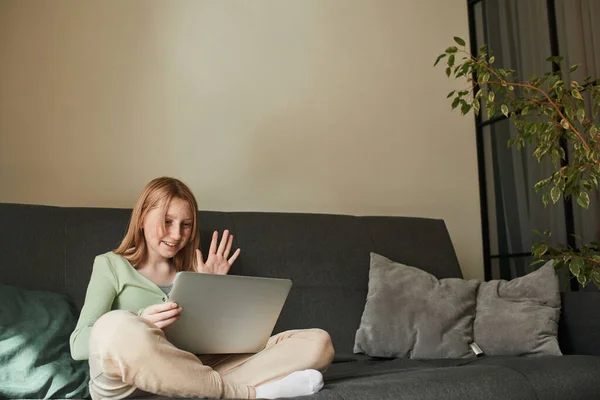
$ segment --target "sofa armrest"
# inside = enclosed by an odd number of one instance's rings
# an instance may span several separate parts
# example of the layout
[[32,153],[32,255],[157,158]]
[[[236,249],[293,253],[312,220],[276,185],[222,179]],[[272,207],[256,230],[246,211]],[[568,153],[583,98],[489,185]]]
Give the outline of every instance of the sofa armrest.
[[559,340],[559,344],[563,354],[600,355],[600,292],[566,292],[561,293],[562,305],[558,336]]

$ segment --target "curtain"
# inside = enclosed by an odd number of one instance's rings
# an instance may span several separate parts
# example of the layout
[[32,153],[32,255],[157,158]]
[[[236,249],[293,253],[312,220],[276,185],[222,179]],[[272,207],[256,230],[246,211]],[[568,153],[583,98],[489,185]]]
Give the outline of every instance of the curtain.
[[[583,82],[587,75],[600,80],[600,27],[597,22],[600,18],[600,2],[596,0],[557,0],[556,7],[560,53],[565,59],[565,65],[580,64],[579,69],[572,73],[565,72],[565,80]],[[597,191],[590,193],[590,206],[587,210],[575,205],[574,210],[575,233],[584,243],[600,239],[600,201]],[[586,111],[586,115],[591,116],[591,106]]]
[[[600,2],[596,0],[556,0],[556,10],[560,53],[564,58],[564,63],[568,67],[574,64],[579,64],[580,68],[572,73],[565,72],[564,79],[569,83],[572,79],[582,83],[587,75],[595,79],[600,79],[600,27],[597,23],[600,19]],[[576,204],[573,205],[575,232],[577,239],[577,245],[594,241],[600,241],[600,197],[596,189],[590,193],[590,204],[587,210],[580,207]],[[585,290],[597,290],[594,284],[589,284]],[[587,107],[586,115],[591,116],[591,107]],[[584,96],[587,102],[590,96]]]
[[[517,133],[512,122],[504,120],[493,124],[484,129],[485,154],[487,174],[487,191],[489,202],[488,214],[490,229],[490,246],[492,255],[512,255],[530,252],[533,243],[542,239],[532,231],[552,230],[552,243],[566,243],[566,233],[563,201],[544,207],[540,196],[534,189],[535,183],[550,175],[554,168],[549,160],[539,163],[533,155],[533,147],[527,147],[520,150],[515,147],[507,148],[508,139]],[[551,55],[546,0],[488,0],[483,2],[483,13],[486,20],[485,41],[495,56],[495,66],[515,70],[519,79],[527,79],[532,74],[540,75],[552,70],[552,65],[544,60]],[[532,257],[514,256],[493,258],[492,278],[510,279],[531,272]]]
[[[567,241],[564,201],[544,207],[540,194],[534,193],[534,184],[552,173],[554,168],[549,160],[539,163],[532,153],[533,147],[523,149],[507,148],[507,140],[516,134],[516,130],[511,122],[504,120],[485,126],[483,131],[488,207],[489,236],[492,259],[492,278],[510,279],[531,272],[531,257],[521,255],[530,251],[533,243],[541,239],[532,232],[549,230],[553,233],[551,243],[565,245]],[[476,32],[478,46],[486,42],[496,58],[495,67],[515,69],[520,79],[527,79],[532,74],[540,75],[552,70],[552,65],[545,60],[551,53],[547,0],[484,0],[475,6]],[[600,79],[600,26],[595,22],[600,20],[600,0],[555,0],[556,21],[560,55],[564,57],[565,72],[563,77],[566,81],[575,80],[582,82],[586,76]],[[583,242],[600,241],[600,197],[597,191],[590,194],[590,206],[587,211],[574,204],[573,209],[575,233]],[[572,64],[580,64],[580,68],[571,74],[566,71]],[[567,284],[564,272],[560,279]],[[589,108],[585,114],[592,115]]]

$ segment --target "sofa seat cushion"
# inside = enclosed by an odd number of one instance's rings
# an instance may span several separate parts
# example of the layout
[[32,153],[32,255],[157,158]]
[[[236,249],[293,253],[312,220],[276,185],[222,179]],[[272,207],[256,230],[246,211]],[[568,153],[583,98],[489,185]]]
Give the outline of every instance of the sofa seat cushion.
[[513,400],[529,400],[536,399],[535,393],[526,379],[520,373],[509,368],[492,365],[476,365],[448,366],[453,361],[458,365],[466,360],[444,360],[446,363],[427,362],[403,359],[396,359],[387,361],[379,361],[379,365],[373,365],[368,362],[358,361],[352,365],[333,364],[325,376],[326,387],[321,393],[326,397],[329,391],[344,399],[392,399],[415,400],[478,400],[482,399]]
[[527,399],[562,400],[571,398],[584,399],[597,399],[600,392],[600,382],[596,378],[600,373],[600,357],[588,356],[507,357],[486,357],[470,360],[459,359],[425,360],[413,360],[404,358],[390,359],[379,359],[364,357],[338,357],[325,374],[325,388],[314,398],[323,399],[373,399],[458,400],[501,399],[512,400]]
[[514,370],[526,377],[530,384],[537,394],[537,399],[552,400],[561,400],[574,398],[581,399],[600,399],[600,357],[596,356],[576,355],[565,355],[563,356],[547,356],[531,358],[517,357],[485,357],[479,360],[477,365],[492,365]]

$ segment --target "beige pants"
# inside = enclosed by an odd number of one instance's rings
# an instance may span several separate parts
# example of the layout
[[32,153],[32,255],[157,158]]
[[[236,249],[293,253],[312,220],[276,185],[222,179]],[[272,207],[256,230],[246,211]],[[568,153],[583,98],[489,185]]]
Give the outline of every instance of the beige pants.
[[319,329],[298,330],[282,332],[270,338],[264,350],[255,354],[216,355],[198,356],[177,348],[167,341],[162,330],[131,312],[119,310],[104,314],[93,326],[90,341],[90,392],[92,399],[118,399],[151,393],[165,396],[180,397],[255,398],[255,387],[264,383],[280,379],[295,371],[310,369],[325,371],[333,359],[334,350],[328,333]]

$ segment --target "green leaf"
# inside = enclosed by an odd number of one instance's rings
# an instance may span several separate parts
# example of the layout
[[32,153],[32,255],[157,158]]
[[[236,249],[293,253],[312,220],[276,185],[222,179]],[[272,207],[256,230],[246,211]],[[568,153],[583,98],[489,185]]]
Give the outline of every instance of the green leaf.
[[462,46],[465,46],[466,43],[465,42],[462,38],[454,36],[454,41],[458,44]]
[[548,261],[544,259],[540,259],[538,260],[537,260],[531,263],[530,266],[532,266],[532,267],[536,265],[545,263]]
[[493,64],[495,60],[495,58],[493,55],[491,58],[490,56],[489,63],[489,64]]
[[577,112],[577,118],[580,122],[584,122],[583,121],[585,117],[585,110],[583,109],[579,109]]
[[588,277],[586,275],[582,274],[581,274],[577,276],[577,278],[578,282],[584,287],[586,286],[589,281]]
[[600,272],[596,270],[593,270],[591,274],[591,277],[593,281],[596,285],[598,287],[600,287]]
[[551,178],[546,178],[548,179],[545,179],[536,183],[534,186],[534,191],[535,189],[536,193],[549,183],[550,179]]
[[580,273],[583,266],[583,261],[581,258],[577,258],[573,260],[572,260],[569,266],[569,269],[573,275],[579,278]]
[[454,110],[458,105],[460,101],[460,98],[456,97],[452,103],[452,110]]
[[559,56],[551,56],[547,58],[546,61],[550,61],[555,63],[556,64],[560,66],[560,63],[563,59],[563,57]]
[[560,188],[558,186],[554,186],[551,191],[551,197],[552,201],[554,204],[557,203],[560,198],[561,192]]
[[503,114],[507,117],[508,117],[508,107],[504,104],[501,105],[501,110]]
[[529,110],[529,106],[526,106],[522,109],[521,114],[521,115],[525,116],[525,114],[526,116]]
[[490,77],[489,73],[485,72],[487,73],[484,73],[481,79],[481,82],[488,82],[490,78]]
[[449,77],[451,73],[451,68],[449,67],[447,67],[445,72],[446,72],[447,77]]
[[478,115],[480,110],[480,103],[479,101],[475,99],[472,104],[473,109],[475,113],[475,115]]
[[454,91],[449,92],[447,96],[447,98],[450,98],[451,97],[455,94],[456,90],[452,90]]
[[461,113],[462,115],[466,115],[470,110],[471,109],[471,105],[467,104],[468,103],[463,103],[461,107]]
[[442,58],[446,57],[448,55],[445,53],[440,55],[439,55],[436,60],[434,64],[434,66],[436,66]]
[[531,129],[531,133],[533,134],[537,133],[539,129],[539,125],[535,123],[533,123]]
[[586,209],[589,207],[589,201],[590,203],[589,195],[585,192],[581,192],[577,198],[577,203],[582,207]]
[[549,202],[549,198],[550,194],[548,193],[544,193],[542,196],[542,201],[545,207],[546,206],[547,206]]
[[572,65],[569,69],[568,71],[571,72],[573,72],[578,69],[579,65],[575,64],[576,65]]
[[456,53],[458,51],[457,47],[453,46],[446,48],[446,53],[451,54]]
[[555,262],[553,266],[555,270],[558,270],[564,267],[565,263],[564,260],[559,260]]
[[490,91],[488,95],[488,99],[490,102],[494,102],[495,97],[495,93],[491,91]]
[[[461,73],[462,72],[466,74],[472,66],[473,62],[472,61],[468,61],[464,63],[461,69]],[[464,57],[463,58],[464,60]]]
[[545,115],[551,118],[552,118],[553,114],[554,116],[555,109],[550,107],[544,107],[543,111]]
[[572,96],[577,99],[582,100],[584,100],[583,99],[580,93],[577,89],[572,89],[571,92]]
[[567,120],[566,119],[562,119],[560,123],[561,123],[562,127],[565,129],[569,129],[569,124]]
[[454,65],[455,59],[455,55],[453,54],[451,54],[448,59],[448,63],[447,63],[449,67],[455,66]]

